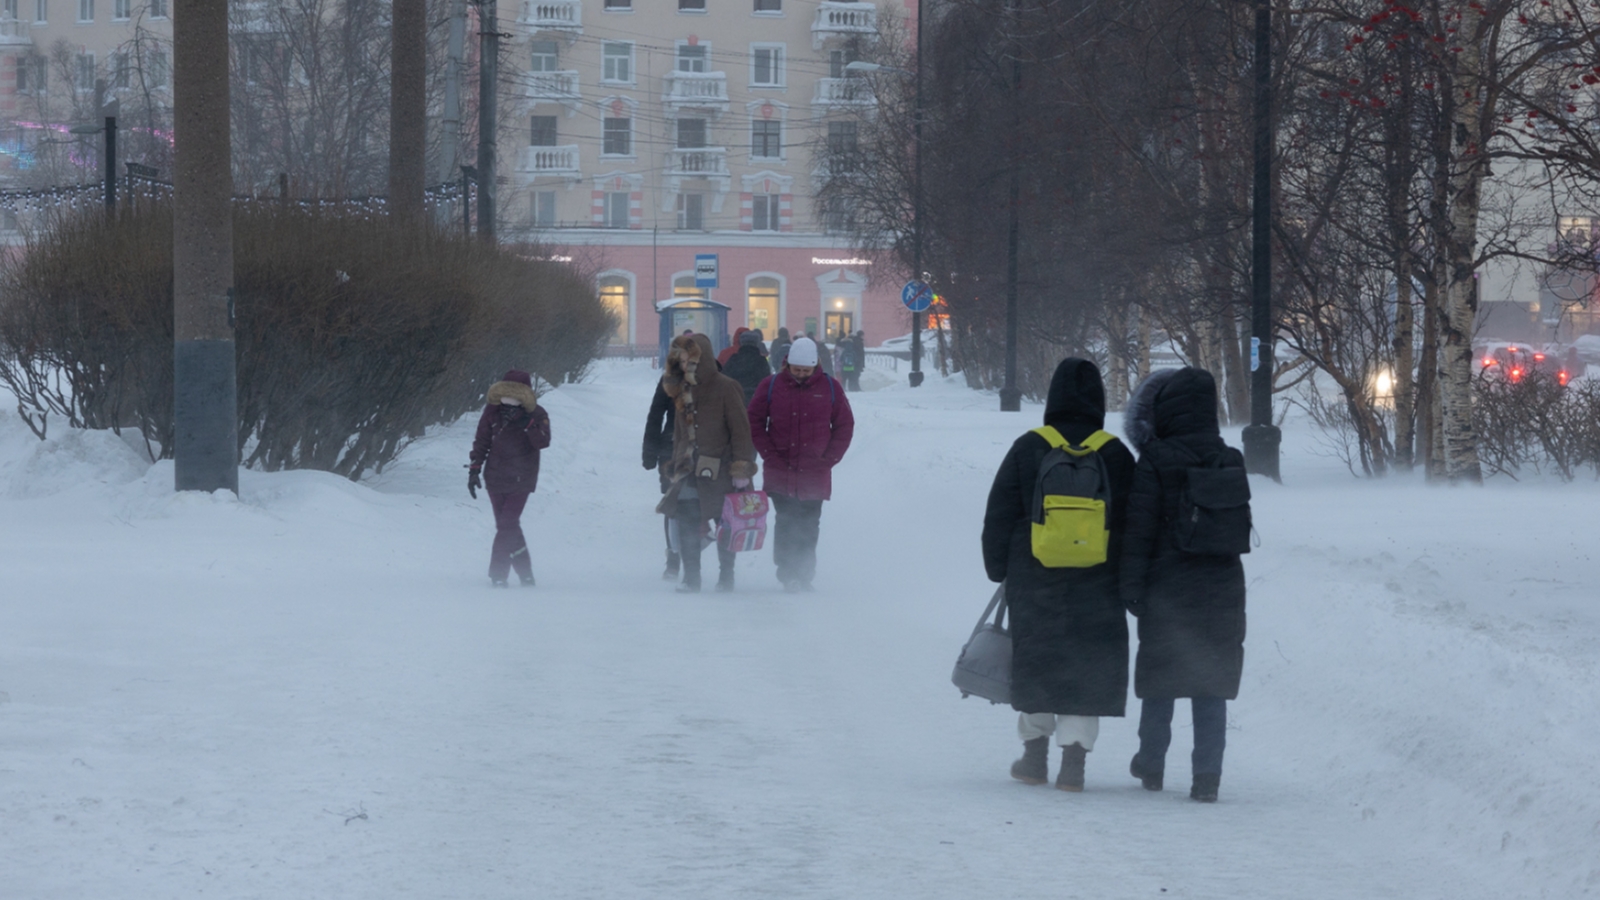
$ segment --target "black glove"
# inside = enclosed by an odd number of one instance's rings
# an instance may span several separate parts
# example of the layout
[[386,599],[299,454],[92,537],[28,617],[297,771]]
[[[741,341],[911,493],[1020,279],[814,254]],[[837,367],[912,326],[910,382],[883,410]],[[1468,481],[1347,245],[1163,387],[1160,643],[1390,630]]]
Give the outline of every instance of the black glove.
[[470,496],[475,500],[477,491],[482,485],[477,467],[469,467],[469,471],[468,488]]

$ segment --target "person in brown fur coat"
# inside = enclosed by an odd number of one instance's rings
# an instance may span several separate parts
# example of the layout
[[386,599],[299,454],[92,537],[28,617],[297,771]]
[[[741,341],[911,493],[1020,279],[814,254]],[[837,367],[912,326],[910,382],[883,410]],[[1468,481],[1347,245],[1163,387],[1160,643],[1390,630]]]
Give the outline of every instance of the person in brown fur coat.
[[[679,592],[698,592],[701,588],[701,553],[703,536],[708,532],[708,522],[720,517],[725,495],[734,490],[748,489],[757,467],[744,396],[739,383],[718,371],[712,344],[706,334],[681,335],[671,343],[661,385],[675,404],[673,457],[667,465],[672,480],[657,510],[673,516],[677,521],[683,573]],[[729,592],[734,586],[734,553],[718,548],[720,573],[716,590]]]

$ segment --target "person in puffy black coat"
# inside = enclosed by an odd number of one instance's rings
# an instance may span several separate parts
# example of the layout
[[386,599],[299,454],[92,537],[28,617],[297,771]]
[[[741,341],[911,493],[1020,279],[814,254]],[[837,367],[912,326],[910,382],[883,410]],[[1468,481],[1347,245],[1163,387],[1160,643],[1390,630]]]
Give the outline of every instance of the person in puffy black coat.
[[[646,470],[659,470],[661,494],[665,494],[671,482],[670,468],[667,464],[672,459],[675,412],[673,401],[658,380],[646,422],[642,448],[642,462]],[[674,580],[679,576],[680,560],[672,531],[672,517],[664,514],[663,518],[666,547],[666,564],[663,574],[663,580]]]
[[738,348],[723,366],[723,373],[740,383],[747,404],[753,397],[756,389],[765,378],[770,376],[771,371],[766,359],[762,356],[760,334],[754,331],[746,331],[740,336]]
[[[982,536],[984,563],[990,580],[1004,583],[1013,645],[1011,698],[1019,717],[1019,734],[1024,742],[1024,755],[1012,768],[1012,776],[1029,783],[1045,783],[1050,735],[1064,750],[1056,787],[1073,791],[1082,790],[1085,754],[1095,746],[1100,716],[1124,716],[1128,674],[1128,627],[1118,579],[1123,527],[1135,458],[1120,441],[1112,440],[1099,451],[1110,481],[1108,562],[1088,568],[1045,568],[1032,554],[1030,511],[1040,464],[1051,448],[1045,438],[1030,431],[1016,440],[1000,466],[989,496]],[[1043,421],[1066,439],[1079,445],[1104,425],[1105,400],[1100,371],[1088,359],[1068,358],[1054,372]]]
[[1245,577],[1239,556],[1194,555],[1181,551],[1175,544],[1174,526],[1189,467],[1243,467],[1243,454],[1225,444],[1219,432],[1217,387],[1211,374],[1199,368],[1154,372],[1138,387],[1125,415],[1125,433],[1139,453],[1122,547],[1121,574],[1122,595],[1138,621],[1139,646],[1135,671],[1135,693],[1143,701],[1139,731],[1141,745],[1129,768],[1150,790],[1161,790],[1175,698],[1191,698],[1194,726],[1192,798],[1208,802],[1216,799],[1225,742],[1226,700],[1236,699],[1241,679],[1245,630]]

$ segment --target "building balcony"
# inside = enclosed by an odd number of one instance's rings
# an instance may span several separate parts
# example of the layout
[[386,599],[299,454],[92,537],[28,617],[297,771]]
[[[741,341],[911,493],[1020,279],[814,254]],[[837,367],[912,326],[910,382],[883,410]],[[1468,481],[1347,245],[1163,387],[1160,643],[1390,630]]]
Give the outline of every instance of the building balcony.
[[667,176],[681,178],[728,178],[730,174],[727,165],[727,149],[722,147],[708,148],[677,148],[669,151]]
[[530,175],[553,175],[576,177],[580,175],[580,148],[577,144],[566,146],[531,146],[523,147],[517,171]]
[[869,82],[865,79],[854,77],[822,78],[817,81],[813,102],[813,106],[844,107],[871,106],[877,103]]
[[550,30],[576,33],[581,31],[581,0],[524,0],[522,12],[519,17],[519,23],[536,30]]
[[31,45],[32,41],[29,23],[15,17],[7,16],[0,19],[0,43],[8,46]]
[[878,11],[877,4],[869,2],[839,2],[835,0],[822,0],[817,10],[811,27],[814,49],[820,49],[825,41],[830,37],[861,35],[876,36],[878,31],[876,19]]
[[667,86],[663,101],[668,107],[675,110],[690,109],[701,109],[725,112],[729,107],[726,72],[708,72],[702,73],[674,71],[665,76]]
[[537,102],[559,102],[575,107],[582,104],[579,83],[579,73],[575,70],[540,72],[530,73],[524,76],[523,93],[526,99]]

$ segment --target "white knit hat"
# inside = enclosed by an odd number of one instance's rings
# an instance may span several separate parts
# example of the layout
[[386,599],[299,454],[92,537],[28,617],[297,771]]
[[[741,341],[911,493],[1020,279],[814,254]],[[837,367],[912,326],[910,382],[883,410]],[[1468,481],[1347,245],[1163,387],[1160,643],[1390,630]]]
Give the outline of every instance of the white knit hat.
[[818,351],[816,343],[807,337],[801,337],[793,342],[788,352],[787,359],[787,364],[804,367],[813,367],[817,365],[818,359]]

